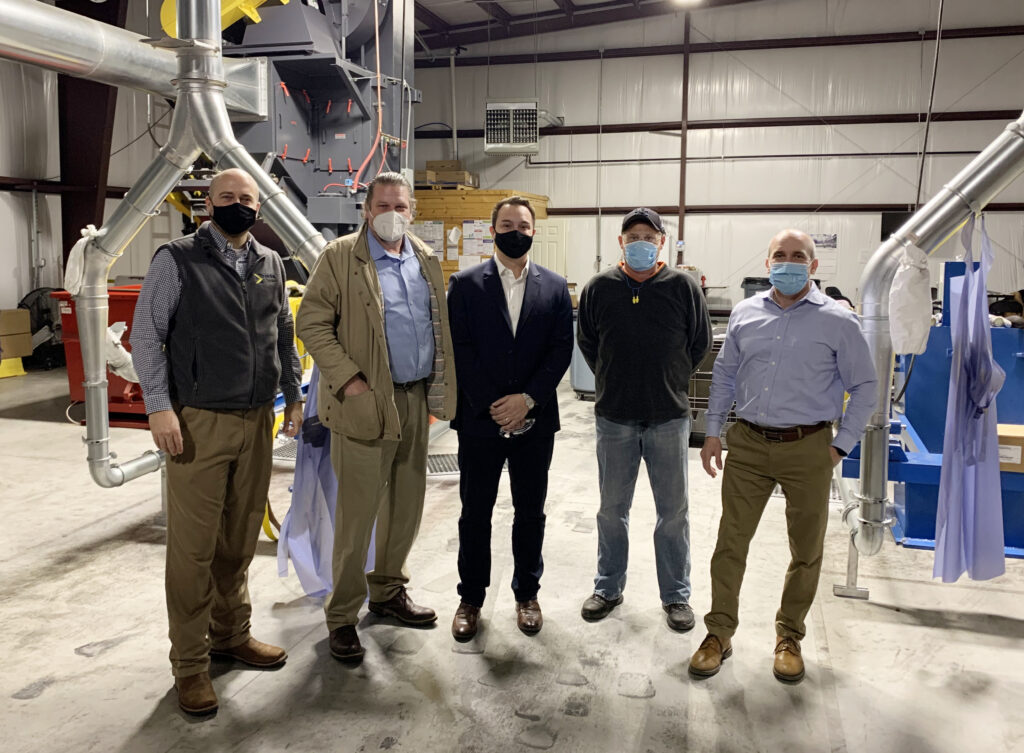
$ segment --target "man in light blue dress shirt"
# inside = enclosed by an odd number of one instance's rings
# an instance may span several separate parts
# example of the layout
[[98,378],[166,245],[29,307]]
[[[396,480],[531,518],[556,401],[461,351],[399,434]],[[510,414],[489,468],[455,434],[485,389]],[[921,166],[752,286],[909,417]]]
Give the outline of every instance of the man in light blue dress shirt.
[[[774,676],[782,682],[798,682],[805,674],[799,645],[805,634],[805,618],[813,601],[820,572],[833,467],[857,444],[874,408],[876,374],[857,316],[823,294],[810,279],[818,266],[813,240],[803,232],[785,229],[772,239],[766,261],[773,287],[734,306],[723,347],[714,365],[707,417],[707,433],[701,457],[705,471],[714,478],[723,466],[720,434],[733,402],[738,420],[727,432],[729,450],[722,481],[723,510],[715,552],[711,561],[712,605],[704,620],[709,633],[691,660],[690,673],[699,677],[713,676],[732,652],[731,639],[738,626],[739,595],[749,545],[775,484],[784,490],[791,557],[776,622]],[[833,438],[832,423],[842,417],[840,428]],[[844,392],[850,396],[844,416]]]

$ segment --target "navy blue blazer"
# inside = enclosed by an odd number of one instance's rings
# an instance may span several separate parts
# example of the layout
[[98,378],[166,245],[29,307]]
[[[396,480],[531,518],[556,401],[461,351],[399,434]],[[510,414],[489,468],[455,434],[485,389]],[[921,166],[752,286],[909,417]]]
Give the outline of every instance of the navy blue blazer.
[[480,437],[498,437],[500,428],[489,415],[490,404],[509,394],[528,393],[537,403],[527,415],[536,421],[529,434],[550,435],[560,428],[556,395],[556,388],[569,366],[573,348],[573,330],[571,302],[565,278],[531,261],[516,333],[512,333],[510,315],[496,264],[492,259],[451,276],[447,299],[458,386],[457,410],[451,426],[460,432]]

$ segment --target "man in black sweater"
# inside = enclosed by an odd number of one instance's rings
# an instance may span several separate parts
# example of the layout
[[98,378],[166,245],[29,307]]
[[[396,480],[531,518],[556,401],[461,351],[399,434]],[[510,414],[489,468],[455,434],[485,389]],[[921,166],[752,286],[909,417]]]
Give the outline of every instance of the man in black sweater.
[[709,315],[701,289],[689,276],[656,260],[666,239],[659,214],[645,207],[626,214],[618,240],[625,260],[589,280],[580,297],[577,337],[580,349],[596,378],[597,447],[601,503],[598,515],[598,563],[593,594],[582,604],[582,617],[590,622],[604,618],[622,601],[627,571],[629,514],[641,457],[646,463],[657,512],[654,541],[660,595],[670,628],[684,632],[695,625],[690,605],[690,567],[687,483],[687,454],[690,430],[690,412],[687,389],[693,371],[710,349],[712,339]]

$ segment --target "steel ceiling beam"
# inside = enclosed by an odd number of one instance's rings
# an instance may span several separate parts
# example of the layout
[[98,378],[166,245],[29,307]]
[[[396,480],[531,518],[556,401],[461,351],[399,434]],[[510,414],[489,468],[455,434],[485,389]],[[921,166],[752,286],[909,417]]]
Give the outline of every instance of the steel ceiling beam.
[[577,6],[570,0],[554,0],[555,3],[570,20],[571,21],[573,16],[577,9]]
[[[690,42],[691,54],[739,51],[841,46],[929,41],[934,41],[937,32],[929,30],[884,33],[748,40],[737,40],[718,42]],[[669,44],[622,48],[609,48],[600,53],[596,50],[564,51],[483,56],[460,56],[457,61],[460,67],[472,66],[518,64],[533,64],[537,62],[560,62],[603,59],[610,59],[683,54],[683,44]],[[989,27],[973,27],[942,30],[942,40],[1024,36],[1024,24]],[[416,68],[448,67],[447,59],[432,65],[429,61],[417,60]]]
[[502,25],[507,30],[514,18],[516,21],[521,17],[514,17],[510,14],[494,0],[474,0],[474,4],[476,5],[502,24]]
[[[607,2],[575,7],[575,11],[570,17],[561,9],[533,14],[511,15],[496,3],[483,0],[473,0],[476,4],[502,23],[499,27],[488,29],[488,23],[477,22],[449,27],[445,43],[455,45],[465,45],[499,39],[534,35],[541,28],[545,33],[575,28],[619,22],[680,12],[681,8],[671,0],[657,0],[645,2],[641,0],[611,0]],[[703,9],[753,2],[764,2],[768,0],[704,0]],[[428,32],[423,35],[429,44],[432,34]],[[498,8],[498,12],[492,12],[492,8]]]
[[414,16],[415,20],[421,21],[432,33],[443,36],[447,34],[450,27],[450,24],[419,2],[414,2]]

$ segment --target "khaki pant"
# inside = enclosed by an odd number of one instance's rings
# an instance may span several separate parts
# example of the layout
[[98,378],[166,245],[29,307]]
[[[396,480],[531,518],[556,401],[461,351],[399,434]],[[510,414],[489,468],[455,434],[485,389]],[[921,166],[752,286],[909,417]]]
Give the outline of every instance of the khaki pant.
[[[404,564],[417,535],[422,513],[425,488],[428,424],[425,388],[422,382],[406,391],[395,389],[395,401],[400,420],[400,440],[358,440],[331,432],[331,459],[338,481],[332,573],[335,588],[325,604],[328,630],[356,624],[358,613],[369,592],[370,601],[388,601],[410,580]],[[375,566],[368,576],[365,571],[371,535],[376,520]]]
[[209,670],[209,649],[226,649],[242,644],[249,638],[251,608],[247,586],[247,570],[254,554],[268,492],[271,469],[273,407],[269,404],[252,410],[218,411],[183,407],[177,409],[185,451],[167,461],[167,542],[165,583],[171,647],[170,658],[174,676],[185,677]]
[[723,510],[716,547],[711,563],[712,607],[704,619],[709,633],[728,639],[737,631],[739,596],[750,543],[775,484],[780,484],[786,498],[786,514],[791,560],[786,574],[781,604],[776,616],[777,635],[802,639],[805,634],[805,618],[814,599],[821,567],[832,471],[829,449],[833,433],[829,427],[793,442],[772,442],[738,422],[727,432],[728,451],[722,485]]

